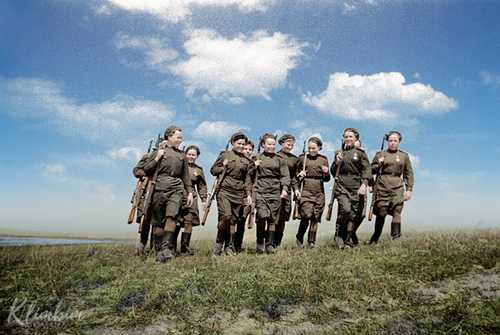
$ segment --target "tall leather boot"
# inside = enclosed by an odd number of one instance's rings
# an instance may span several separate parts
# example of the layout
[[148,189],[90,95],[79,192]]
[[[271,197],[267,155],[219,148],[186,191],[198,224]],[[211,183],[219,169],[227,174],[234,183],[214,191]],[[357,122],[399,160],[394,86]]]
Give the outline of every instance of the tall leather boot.
[[187,232],[183,232],[181,236],[181,245],[180,252],[181,254],[190,256],[194,254],[193,252],[189,247],[192,233]]
[[174,256],[175,232],[166,231],[163,237],[161,247],[161,251],[157,254],[156,261],[162,263],[166,262],[170,260],[175,257]]
[[375,227],[374,233],[373,234],[371,238],[369,243],[372,244],[377,244],[382,233],[383,228],[385,221],[385,216],[376,216]]
[[265,243],[266,232],[265,229],[265,222],[257,222],[256,237],[256,253],[259,254],[263,254],[265,251],[266,246]]
[[308,220],[304,219],[301,219],[299,226],[298,231],[296,235],[296,242],[297,246],[302,247],[304,242],[304,236],[307,230],[308,226]]
[[397,239],[401,237],[401,223],[399,222],[391,222],[391,236],[393,240]]
[[309,229],[308,236],[308,247],[311,248],[315,248],[316,238],[317,231],[311,231],[311,229]]
[[216,242],[213,248],[212,255],[213,256],[220,256],[222,253],[224,245],[225,237],[225,231],[221,229],[218,229],[217,233]]
[[178,247],[177,249],[178,243],[178,238],[180,233],[181,227],[180,225],[176,225],[175,231],[174,244],[174,249],[173,249],[175,254],[177,253]]
[[274,254],[276,251],[274,247],[275,239],[275,231],[268,231],[267,234],[265,250],[266,250],[266,253],[270,254]]

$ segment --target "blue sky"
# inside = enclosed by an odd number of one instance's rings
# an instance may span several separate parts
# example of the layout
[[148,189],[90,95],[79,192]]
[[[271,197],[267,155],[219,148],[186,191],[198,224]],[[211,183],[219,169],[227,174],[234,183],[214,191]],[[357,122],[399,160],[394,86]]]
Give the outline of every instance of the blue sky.
[[325,141],[324,153],[330,156],[339,144],[342,128],[358,127],[371,158],[377,149],[383,132],[394,128],[404,133],[403,149],[411,153],[417,176],[414,198],[404,212],[405,221],[413,228],[500,226],[496,211],[500,146],[496,133],[499,128],[500,82],[500,20],[500,3],[495,1],[327,0],[213,0],[163,1],[105,0],[85,1],[47,0],[39,1],[1,1],[0,6],[0,144],[2,154],[0,203],[1,211],[0,228],[58,232],[91,233],[130,232],[124,223],[134,182],[130,171],[148,142],[172,122],[184,127],[186,144],[195,143],[202,147],[201,163],[207,170],[231,132],[241,128],[254,138],[266,131],[279,133],[290,132],[300,138],[296,150],[300,152],[304,138],[316,133]]

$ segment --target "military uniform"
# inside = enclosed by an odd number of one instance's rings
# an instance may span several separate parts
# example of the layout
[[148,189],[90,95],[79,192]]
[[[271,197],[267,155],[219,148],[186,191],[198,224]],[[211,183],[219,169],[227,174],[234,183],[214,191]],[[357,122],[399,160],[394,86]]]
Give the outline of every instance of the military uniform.
[[[246,221],[252,210],[252,206],[248,204],[245,204],[243,210],[243,214],[237,224],[235,236],[234,246],[236,251],[239,252],[242,250],[244,235],[246,227],[245,228]],[[250,168],[250,174],[252,186],[254,184],[255,178],[255,170],[252,171],[252,168]],[[226,244],[229,244],[229,235],[226,238]],[[256,157],[254,155],[251,160],[254,162]],[[253,190],[252,188],[252,197],[254,197]]]
[[176,219],[180,212],[184,192],[192,193],[191,179],[189,173],[188,165],[184,154],[181,150],[167,146],[164,150],[164,154],[157,162],[155,158],[158,152],[152,152],[143,167],[144,171],[148,176],[152,176],[157,173],[156,183],[151,204],[151,225],[153,226],[155,239],[155,248],[157,252],[164,251],[168,254],[167,258],[171,258],[171,253],[174,249],[175,239],[175,232],[165,231],[165,219]]
[[[381,235],[386,215],[391,215],[393,219],[391,226],[391,235],[394,239],[400,237],[401,214],[404,206],[404,191],[413,191],[414,181],[414,175],[410,159],[408,153],[401,150],[392,151],[388,150],[376,153],[371,165],[373,174],[379,173],[378,177],[374,186],[374,194],[375,200],[373,212],[376,216],[375,231],[370,241],[372,243],[376,243]],[[383,156],[385,160],[381,166],[379,163],[379,158]]]
[[[250,168],[252,161],[243,154],[232,150],[228,150],[220,153],[210,171],[213,176],[223,176],[217,195],[218,217],[218,231],[214,250],[214,254],[219,254],[226,237],[229,233],[229,242],[225,251],[231,253],[235,252],[234,243],[236,225],[243,215],[244,206],[247,198],[251,193],[252,186],[250,173]],[[228,164],[224,168],[223,161],[228,160]]]
[[[331,173],[335,175],[337,168],[337,164],[339,164],[338,176],[336,177],[334,190],[333,194],[338,203],[338,210],[337,219],[339,223],[339,236],[343,241],[348,243],[357,242],[357,237],[355,237],[355,232],[361,223],[364,217],[365,207],[365,195],[359,195],[358,190],[363,183],[366,187],[371,177],[371,169],[369,161],[365,151],[361,148],[352,147],[342,151],[343,159],[338,163],[334,160],[330,169]],[[340,152],[336,151],[335,157]]]
[[193,191],[193,203],[191,207],[187,207],[187,194],[184,194],[183,209],[182,207],[180,222],[180,226],[185,228],[181,236],[181,253],[190,253],[189,247],[191,236],[191,229],[185,229],[200,225],[199,209],[198,204],[198,196],[204,204],[207,200],[208,194],[206,181],[203,169],[202,167],[194,163],[188,163],[189,174]]
[[285,225],[290,218],[292,210],[292,190],[297,190],[297,181],[296,177],[297,169],[298,157],[291,153],[286,153],[281,149],[278,154],[286,163],[289,171],[290,181],[290,188],[289,197],[281,200],[281,206],[282,206],[278,222],[276,226],[275,239],[275,247],[280,246],[284,233]]
[[265,250],[269,253],[274,253],[274,243],[275,229],[279,218],[282,205],[281,193],[284,191],[289,192],[290,186],[290,177],[287,162],[277,154],[265,152],[257,155],[256,160],[261,160],[260,165],[254,167],[256,176],[256,211],[257,233],[257,251],[261,253],[264,249],[264,239],[265,241]]
[[[143,254],[148,241],[151,229],[150,228],[150,218],[143,217],[144,213],[142,211],[144,204],[145,199],[141,196],[139,199],[137,206],[137,216],[136,223],[142,224],[139,229],[140,239],[137,249],[138,254]],[[147,154],[141,158],[137,164],[133,169],[133,173],[134,177],[144,182],[147,177],[145,172],[143,168],[148,158]]]
[[[299,206],[301,220],[296,238],[299,244],[303,244],[303,238],[309,224],[314,225],[320,223],[325,204],[325,198],[324,183],[330,181],[330,176],[329,172],[323,173],[322,166],[328,167],[328,158],[318,153],[316,156],[307,155],[306,168],[306,175],[301,182],[303,183]],[[316,231],[309,229],[308,240],[309,246],[314,246],[316,239]],[[297,172],[302,171],[305,157],[303,154],[298,157]]]

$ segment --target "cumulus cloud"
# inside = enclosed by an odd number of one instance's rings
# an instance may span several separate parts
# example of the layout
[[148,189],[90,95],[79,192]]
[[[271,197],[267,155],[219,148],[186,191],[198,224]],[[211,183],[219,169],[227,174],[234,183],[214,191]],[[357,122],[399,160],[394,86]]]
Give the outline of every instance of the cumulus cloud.
[[62,164],[53,164],[43,163],[42,166],[42,171],[44,175],[48,177],[52,177],[64,180],[66,179],[66,166]]
[[178,62],[171,67],[172,72],[181,78],[185,85],[188,95],[192,95],[199,91],[212,98],[222,98],[234,103],[241,103],[245,97],[259,96],[270,100],[270,91],[283,86],[286,82],[289,72],[298,66],[303,55],[303,49],[308,45],[298,41],[289,35],[277,32],[272,34],[264,31],[257,31],[249,35],[241,34],[234,38],[226,38],[211,30],[194,30],[189,32],[184,45],[188,58]]
[[119,9],[134,13],[143,13],[155,16],[161,20],[167,22],[176,23],[189,18],[192,14],[192,10],[198,7],[220,7],[225,8],[230,7],[234,7],[244,13],[251,12],[262,12],[267,10],[276,0],[106,0],[102,5],[97,8],[97,14],[110,14],[113,9]]
[[500,75],[492,73],[485,71],[481,72],[480,73],[481,83],[487,86],[500,87]]
[[315,95],[309,92],[302,97],[304,102],[324,113],[354,120],[392,121],[398,119],[407,119],[421,114],[444,113],[457,108],[458,104],[453,98],[447,97],[444,93],[434,90],[431,86],[420,83],[407,84],[404,76],[398,72],[380,73],[370,75],[351,75],[347,73],[335,73],[330,75],[328,86],[322,93]]
[[118,160],[138,161],[142,156],[144,154],[144,150],[142,150],[136,147],[132,146],[126,146],[124,147],[111,149],[107,153],[111,159]]
[[153,129],[157,128],[159,124],[164,124],[171,120],[175,113],[171,108],[159,102],[135,98],[125,95],[117,95],[113,99],[100,102],[79,103],[74,99],[63,94],[61,88],[54,82],[36,78],[26,78],[4,79],[0,78],[0,100],[5,100],[9,108],[7,112],[14,116],[35,118],[47,122],[63,134],[81,136],[91,140],[100,141],[106,144],[121,142],[133,138],[143,138]]
[[144,54],[144,61],[147,67],[152,70],[156,70],[160,72],[168,72],[168,67],[171,61],[175,60],[179,56],[176,50],[168,47],[166,42],[157,37],[132,36],[121,32],[115,36],[114,44],[117,49],[132,49],[141,50]]
[[234,132],[244,130],[248,130],[248,128],[237,124],[225,121],[202,121],[193,131],[193,135],[195,138],[207,140],[227,140]]

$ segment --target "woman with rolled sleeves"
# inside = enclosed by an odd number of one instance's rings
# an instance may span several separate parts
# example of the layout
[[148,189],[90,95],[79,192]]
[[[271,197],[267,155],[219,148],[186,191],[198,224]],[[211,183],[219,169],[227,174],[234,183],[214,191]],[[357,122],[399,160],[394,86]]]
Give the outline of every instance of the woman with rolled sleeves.
[[207,185],[203,169],[203,168],[195,163],[200,154],[200,150],[197,146],[191,145],[185,149],[185,156],[188,163],[189,174],[193,191],[193,205],[190,207],[184,206],[180,220],[183,231],[181,237],[181,243],[180,254],[189,255],[193,254],[189,247],[192,233],[192,228],[200,225],[199,209],[198,204],[198,195],[201,200],[203,208],[208,196]]
[[373,195],[375,198],[373,213],[376,215],[375,230],[370,240],[370,244],[374,244],[378,242],[384,226],[385,218],[388,214],[392,216],[391,231],[391,238],[396,239],[401,236],[401,216],[405,201],[411,200],[414,183],[414,176],[409,154],[399,149],[399,146],[402,140],[402,135],[396,131],[392,131],[387,134],[386,139],[388,143],[388,149],[377,153],[372,162],[372,171],[376,176]]
[[354,128],[346,128],[343,133],[343,147],[341,151],[337,151],[335,158],[330,170],[336,177],[334,193],[335,198],[338,204],[338,211],[337,218],[339,226],[339,230],[336,243],[339,248],[346,246],[353,246],[353,235],[364,215],[365,197],[367,193],[367,188],[371,175],[371,170],[369,160],[363,148],[355,146],[355,142],[359,140],[359,132]]
[[324,183],[330,181],[330,176],[328,166],[328,158],[319,153],[322,148],[322,141],[317,137],[312,137],[307,141],[308,152],[299,156],[297,168],[298,173],[297,177],[302,185],[297,187],[303,191],[296,190],[296,196],[299,201],[300,223],[296,237],[296,242],[298,246],[302,246],[304,242],[304,235],[309,227],[308,238],[308,246],[311,248],[315,247],[317,230],[322,216],[325,204],[325,198]]
[[260,146],[264,149],[263,153],[258,153],[255,160],[256,200],[256,224],[257,228],[256,232],[257,238],[256,249],[257,253],[275,253],[274,242],[276,226],[280,215],[281,204],[281,200],[287,198],[290,186],[290,178],[287,163],[276,152],[276,138],[273,134],[265,133],[260,139]]
[[210,170],[212,175],[220,179],[219,190],[217,194],[218,218],[218,228],[216,240],[213,251],[214,256],[221,255],[223,249],[226,236],[229,235],[229,241],[224,250],[228,255],[232,255],[236,252],[234,244],[235,240],[236,226],[243,216],[244,205],[250,205],[252,201],[251,194],[252,186],[250,172],[252,161],[243,154],[244,147],[248,140],[247,136],[240,132],[233,134],[230,140],[232,146],[231,150],[221,152]]

